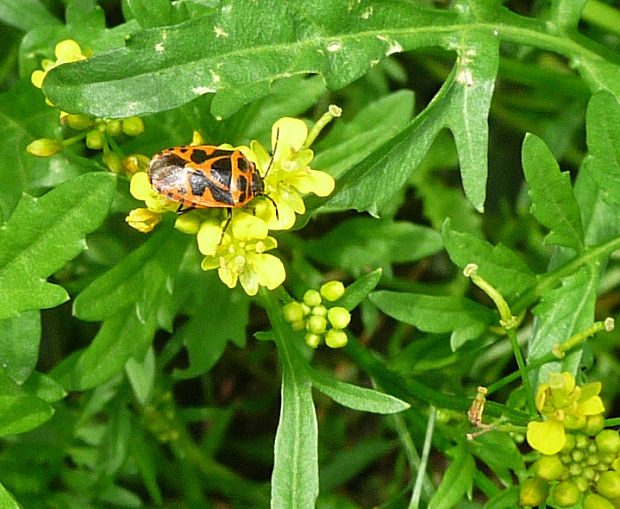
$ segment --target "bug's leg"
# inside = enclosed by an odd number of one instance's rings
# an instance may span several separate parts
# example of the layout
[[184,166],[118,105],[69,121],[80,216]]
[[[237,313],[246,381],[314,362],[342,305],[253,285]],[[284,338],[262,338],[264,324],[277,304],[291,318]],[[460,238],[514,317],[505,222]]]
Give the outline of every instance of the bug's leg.
[[230,208],[226,208],[227,212],[227,219],[222,230],[221,236],[218,245],[221,245],[223,241],[225,233],[232,219],[232,209]]
[[277,205],[275,201],[269,196],[265,194],[263,194],[264,197],[271,201],[271,202],[274,206],[275,209],[276,219],[279,220],[279,214]]
[[184,204],[180,204],[176,212],[177,215],[182,215],[186,213],[196,209],[196,207],[191,207],[183,208],[184,206]]

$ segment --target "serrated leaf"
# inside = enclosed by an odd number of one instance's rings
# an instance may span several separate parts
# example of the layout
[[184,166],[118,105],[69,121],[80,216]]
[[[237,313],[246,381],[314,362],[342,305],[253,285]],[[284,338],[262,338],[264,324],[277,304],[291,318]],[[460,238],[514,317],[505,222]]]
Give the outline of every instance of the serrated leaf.
[[13,318],[0,320],[0,365],[12,379],[19,383],[24,382],[31,374],[36,364],[38,358],[39,344],[41,337],[40,313],[36,311],[26,311]]
[[0,3],[0,19],[8,24],[16,27],[26,32],[39,26],[52,25],[60,25],[60,21],[55,17],[43,6],[39,0],[3,0]]
[[317,422],[312,396],[312,383],[307,371],[305,362],[292,343],[281,341],[276,333],[275,338],[282,370],[281,408],[274,448],[274,466],[271,481],[271,508],[276,509],[287,509],[291,508],[308,509],[314,508],[319,489],[318,480]]
[[450,221],[446,221],[442,231],[445,247],[451,259],[457,266],[464,268],[470,263],[478,264],[478,273],[490,283],[502,294],[506,297],[516,297],[536,283],[536,276],[518,254],[502,244],[494,246],[486,241],[466,232],[458,232],[450,229]]
[[45,93],[63,110],[88,112],[96,116],[117,117],[150,113],[178,107],[205,93],[217,92],[211,106],[214,116],[228,116],[244,104],[267,94],[271,82],[279,78],[305,73],[322,74],[329,88],[338,89],[363,75],[373,64],[391,54],[447,40],[446,27],[455,25],[457,18],[452,12],[420,8],[404,1],[366,5],[352,4],[345,0],[326,2],[297,2],[291,0],[265,3],[248,0],[239,0],[209,16],[204,16],[173,26],[153,28],[136,34],[129,40],[126,48],[95,56],[87,61],[58,67],[50,72],[45,83]]
[[369,298],[381,311],[398,320],[413,325],[424,332],[437,333],[451,333],[451,346],[454,351],[464,343],[480,336],[496,319],[493,313],[485,307],[464,297],[446,296],[435,296],[387,291],[377,291],[370,294]]
[[366,274],[358,279],[350,285],[346,287],[345,295],[336,301],[333,305],[343,307],[350,311],[366,298],[371,291],[377,286],[382,274],[382,269],[377,269],[367,274]]
[[341,268],[356,275],[361,273],[365,268],[379,266],[385,270],[389,270],[391,264],[415,261],[436,253],[442,250],[443,244],[440,234],[433,229],[407,222],[396,222],[365,217],[359,217],[341,223],[319,239],[306,241],[306,255],[329,266]]
[[29,431],[39,426],[51,418],[54,412],[53,407],[47,402],[35,397],[24,396],[20,395],[0,395],[0,436],[4,436],[13,435]]
[[588,155],[582,165],[603,192],[603,197],[608,203],[616,205],[620,204],[620,105],[616,99],[607,92],[601,92],[592,96],[588,106],[586,122],[587,130]]
[[84,236],[99,227],[108,212],[115,189],[115,178],[109,173],[90,173],[65,182],[39,199],[24,195],[8,222],[0,228],[0,319],[12,317],[26,310],[53,307],[67,300],[68,295],[62,287],[46,282],[45,279],[86,248]]
[[435,494],[429,502],[428,509],[451,509],[459,502],[466,493],[471,493],[475,468],[475,463],[472,456],[463,445],[459,445],[452,449],[453,459],[444,476],[440,485]]
[[571,248],[578,252],[584,249],[584,235],[579,208],[571,186],[569,173],[560,171],[559,167],[547,145],[539,138],[529,133],[525,138],[522,149],[522,163],[524,172],[529,188],[532,201],[531,211],[538,221],[552,231],[544,238],[547,243]]
[[[575,334],[592,325],[594,318],[594,310],[598,280],[598,271],[595,267],[587,266],[562,280],[562,284],[542,297],[541,302],[532,310],[538,320],[534,337],[530,340],[527,359],[530,363],[553,351],[554,346],[565,341]],[[539,373],[545,373],[555,371],[568,371],[575,375],[579,367],[579,362],[581,358],[581,351],[576,351],[567,355],[561,362],[548,363],[540,368]],[[545,374],[538,374],[539,378],[546,378]]]
[[313,386],[341,405],[357,410],[382,414],[390,414],[399,412],[405,410],[411,406],[409,404],[395,397],[371,389],[359,387],[354,385],[338,381],[330,377],[322,375],[312,370],[310,374]]

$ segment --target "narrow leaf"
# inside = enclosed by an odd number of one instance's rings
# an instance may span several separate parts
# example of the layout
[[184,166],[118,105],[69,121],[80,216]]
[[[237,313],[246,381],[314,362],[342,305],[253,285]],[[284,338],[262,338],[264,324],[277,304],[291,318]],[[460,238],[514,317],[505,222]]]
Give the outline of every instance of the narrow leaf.
[[396,413],[405,410],[411,406],[409,404],[388,394],[381,393],[375,390],[360,387],[339,381],[309,369],[309,374],[312,380],[313,386],[340,404],[356,410],[364,411],[382,414],[387,414]]
[[377,269],[361,277],[350,285],[346,287],[345,295],[333,304],[335,305],[343,307],[350,311],[366,298],[371,291],[377,286],[382,274],[382,269]]
[[43,6],[39,0],[3,0],[0,3],[0,19],[8,24],[16,27],[25,32],[29,31],[40,26],[53,25],[60,25],[60,21],[55,17]]
[[5,395],[0,395],[0,436],[4,436],[13,435],[29,431],[39,426],[48,420],[53,415],[54,411],[53,407],[47,402],[35,397]]
[[602,92],[592,96],[588,106],[586,122],[587,128],[587,135],[588,155],[584,163],[585,169],[603,192],[603,199],[611,204],[620,205],[620,105],[616,99],[608,93]]
[[579,208],[571,186],[569,173],[561,171],[550,150],[542,140],[534,135],[528,134],[524,141],[522,149],[522,162],[532,201],[531,212],[541,224],[547,227],[551,232],[544,238],[547,243],[571,248],[578,252],[584,248],[584,235]]
[[473,485],[473,477],[475,469],[475,463],[472,455],[468,453],[466,449],[462,444],[453,449],[454,456],[453,460],[447,470],[437,491],[429,503],[428,509],[451,509],[459,502],[466,493],[471,493]]
[[488,242],[469,233],[450,230],[450,220],[446,220],[442,231],[445,247],[452,261],[458,266],[463,268],[470,263],[478,264],[478,273],[495,287],[501,293],[506,297],[517,296],[535,284],[536,278],[524,261],[512,250],[501,244],[493,246]]
[[454,351],[464,343],[480,336],[496,319],[493,313],[487,308],[464,297],[444,296],[435,296],[387,291],[377,291],[370,294],[369,298],[381,311],[398,320],[415,326],[424,332],[437,333],[451,333],[451,345]]
[[114,177],[107,173],[90,173],[75,178],[59,186],[40,198],[23,196],[8,222],[0,228],[0,319],[12,317],[25,310],[57,306],[69,298],[66,291],[59,286],[48,283],[44,280],[85,248],[84,236],[99,227],[106,216],[114,193],[115,183]]
[[36,311],[26,311],[14,318],[0,320],[0,365],[12,379],[19,383],[24,382],[31,374],[36,364],[38,358],[39,344],[41,337],[40,313]]

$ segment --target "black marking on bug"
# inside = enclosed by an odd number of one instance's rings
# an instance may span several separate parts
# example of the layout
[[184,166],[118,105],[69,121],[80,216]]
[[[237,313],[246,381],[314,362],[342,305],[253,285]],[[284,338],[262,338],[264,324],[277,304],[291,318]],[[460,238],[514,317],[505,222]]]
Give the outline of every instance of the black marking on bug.
[[247,188],[248,182],[246,177],[240,174],[237,178],[236,186],[237,184],[237,189],[242,190],[248,189]]
[[222,157],[216,160],[211,164],[210,171],[211,169],[210,175],[213,181],[215,181],[226,189],[230,189],[232,174],[232,170],[231,159],[228,157]]
[[204,195],[205,191],[209,184],[208,178],[200,171],[192,171],[189,176],[190,185],[193,195],[198,196]]
[[209,157],[213,158],[224,157],[231,157],[231,156],[234,151],[233,150],[221,149],[216,149],[212,152],[211,152]]
[[190,157],[193,163],[200,164],[207,160],[209,157],[205,151],[200,149],[194,149],[191,154]]
[[228,191],[222,189],[217,186],[213,181],[206,179],[207,186],[211,192],[214,200],[218,203],[224,204],[231,207],[235,206],[233,198]]
[[244,157],[239,157],[237,163],[240,170],[245,173],[248,169],[248,162],[246,158]]
[[243,192],[239,195],[239,202],[243,203],[246,199],[246,194],[247,193]]
[[166,154],[157,162],[161,161],[160,166],[176,166],[183,167],[187,164],[187,160],[175,154]]
[[167,195],[168,198],[171,199],[174,197],[174,193],[170,192],[168,192]]
[[179,149],[179,151],[183,153],[185,153],[189,150],[187,146],[181,146],[177,148]]

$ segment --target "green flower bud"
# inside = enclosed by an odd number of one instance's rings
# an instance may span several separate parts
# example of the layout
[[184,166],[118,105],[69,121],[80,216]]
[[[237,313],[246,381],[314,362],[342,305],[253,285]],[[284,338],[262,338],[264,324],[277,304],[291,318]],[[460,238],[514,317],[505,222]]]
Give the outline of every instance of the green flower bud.
[[579,433],[575,435],[575,446],[579,449],[586,449],[590,442],[587,436],[581,433]]
[[560,459],[557,455],[542,455],[536,462],[534,465],[534,471],[536,476],[545,480],[558,480],[562,474],[564,467]]
[[297,321],[303,320],[304,315],[304,311],[301,303],[294,301],[286,304],[283,308],[283,314],[286,321],[290,323],[299,322]]
[[583,450],[579,449],[574,449],[571,453],[571,457],[573,461],[578,463],[580,462],[585,458],[585,454]]
[[604,428],[604,422],[605,420],[603,414],[593,415],[587,416],[586,423],[583,432],[591,436],[594,436]]
[[312,315],[323,316],[327,316],[328,311],[326,307],[322,305],[318,305],[320,306],[313,307],[311,313]]
[[69,126],[73,129],[80,131],[86,130],[91,127],[92,121],[90,117],[86,115],[80,114],[68,114],[66,117],[66,121]]
[[106,122],[106,132],[109,136],[116,137],[120,135],[122,131],[122,128],[121,121],[117,119],[113,119],[115,120],[110,120]]
[[581,493],[585,493],[590,487],[590,482],[582,476],[579,476],[572,479],[572,480],[575,484]]
[[327,322],[324,317],[320,316],[312,315],[314,316],[309,317],[306,323],[306,327],[309,332],[316,334],[321,334],[325,332],[327,326]]
[[317,334],[309,333],[307,333],[304,338],[305,341],[308,346],[312,348],[316,348],[320,345],[321,341],[321,336]]
[[577,463],[573,463],[571,464],[570,464],[568,468],[569,468],[570,475],[574,477],[582,474],[582,467]]
[[584,498],[582,507],[585,509],[615,509],[613,504],[607,499],[600,495],[592,493],[588,493]]
[[342,307],[334,307],[328,310],[328,319],[329,321],[335,329],[344,329],[349,325],[351,318],[350,312]]
[[576,440],[574,435],[571,433],[567,433],[566,436],[566,441],[564,446],[561,451],[563,453],[568,453],[572,451],[576,444]]
[[587,456],[585,460],[585,464],[589,466],[593,466],[598,465],[600,460],[597,454],[592,454]]
[[598,449],[595,442],[591,440],[586,450],[588,454],[593,455],[597,453]]
[[133,174],[139,171],[146,171],[149,166],[150,160],[148,157],[142,154],[133,154],[122,159],[123,165],[123,169],[129,174]]
[[620,456],[616,456],[612,462],[611,466],[615,471],[620,472]]
[[126,135],[131,136],[138,136],[144,132],[144,125],[142,119],[139,117],[131,117],[122,120],[122,130]]
[[602,453],[612,453],[617,454],[620,450],[620,436],[616,430],[604,429],[595,436],[595,440],[597,445],[599,449]]
[[122,162],[120,157],[114,152],[109,151],[103,153],[102,159],[111,172],[118,174],[122,169]]
[[612,499],[620,497],[620,476],[617,472],[611,471],[606,471],[601,473],[599,478],[597,482],[597,489],[600,494],[608,498]]
[[598,453],[599,461],[603,464],[608,466],[613,464],[614,460],[616,459],[616,455],[611,453]]
[[312,309],[310,306],[308,306],[305,302],[301,302],[304,314],[304,316],[306,316],[310,314]]
[[590,466],[586,466],[583,470],[582,472],[582,476],[589,481],[593,481],[595,479],[596,473],[595,469]]
[[300,331],[305,330],[306,326],[306,321],[304,320],[298,320],[300,321],[293,322],[291,325],[294,331]]
[[573,481],[563,481],[557,485],[553,491],[554,504],[560,507],[569,507],[576,504],[579,500],[581,496],[581,492]]
[[40,138],[30,143],[26,148],[27,152],[32,155],[39,157],[48,157],[53,155],[62,150],[63,146],[62,142],[58,140],[47,138]]
[[104,144],[105,140],[104,134],[98,129],[93,129],[87,133],[86,138],[86,146],[90,149],[94,150],[98,150],[102,149]]
[[340,330],[330,329],[325,336],[325,341],[328,347],[333,348],[339,348],[343,347],[347,344],[348,340],[346,333]]
[[531,477],[524,480],[521,484],[520,488],[519,505],[524,506],[538,506],[546,500],[549,490],[547,482],[537,477]]
[[321,297],[318,291],[311,289],[306,291],[303,297],[303,302],[310,307],[314,307],[320,305],[322,301]]
[[342,297],[345,292],[345,288],[342,282],[338,281],[331,281],[322,285],[320,289],[320,293],[322,297],[331,302],[335,301]]

